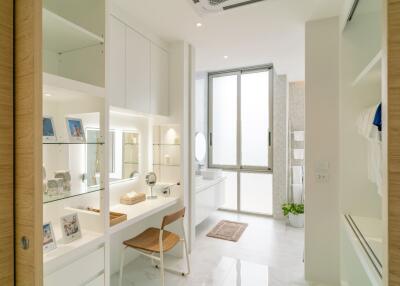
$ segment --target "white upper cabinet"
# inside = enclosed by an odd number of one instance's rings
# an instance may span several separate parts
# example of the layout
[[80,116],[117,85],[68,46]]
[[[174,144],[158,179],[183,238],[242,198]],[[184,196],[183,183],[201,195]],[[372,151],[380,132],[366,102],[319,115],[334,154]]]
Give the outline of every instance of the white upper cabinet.
[[169,74],[168,53],[164,50],[160,48],[152,43],[151,46],[151,113],[154,114],[163,115],[167,116],[169,113]]
[[110,90],[109,94],[110,98],[110,104],[114,106],[119,107],[126,108],[126,95],[125,97],[126,89],[125,83],[126,79],[125,59],[126,49],[126,26],[121,22],[112,16],[110,16],[110,55],[111,59],[110,64]]
[[128,27],[127,26],[126,33],[126,107],[137,112],[150,113],[150,41],[138,33]]
[[142,113],[168,116],[169,112],[169,53],[155,44],[143,35],[137,32],[114,16],[110,15],[110,86],[109,90],[110,104],[117,107],[123,108]]

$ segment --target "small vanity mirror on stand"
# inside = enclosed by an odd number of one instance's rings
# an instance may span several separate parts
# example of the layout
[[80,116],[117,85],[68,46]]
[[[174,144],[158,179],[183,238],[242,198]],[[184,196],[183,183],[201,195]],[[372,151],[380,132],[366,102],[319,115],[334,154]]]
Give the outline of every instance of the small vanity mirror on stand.
[[154,172],[148,172],[150,173],[146,174],[145,180],[147,185],[150,186],[151,190],[151,192],[150,196],[147,197],[147,199],[157,199],[157,196],[155,195],[153,195],[153,188],[155,185],[157,180],[157,176],[156,175]]

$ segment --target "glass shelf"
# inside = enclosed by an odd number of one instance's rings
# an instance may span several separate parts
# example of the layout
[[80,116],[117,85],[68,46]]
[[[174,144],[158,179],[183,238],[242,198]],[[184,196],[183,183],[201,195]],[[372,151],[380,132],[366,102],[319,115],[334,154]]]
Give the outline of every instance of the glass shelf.
[[97,185],[95,186],[87,187],[83,187],[80,189],[73,189],[69,192],[65,192],[55,195],[53,195],[43,194],[43,204],[45,204],[70,198],[76,197],[96,192],[103,191],[104,187],[99,186],[101,185]]
[[153,144],[153,146],[180,146],[180,144],[164,144],[156,143],[158,144]]
[[124,164],[139,164],[139,162],[124,162]]
[[153,164],[153,166],[159,166],[174,167],[180,167],[180,165],[176,164]]

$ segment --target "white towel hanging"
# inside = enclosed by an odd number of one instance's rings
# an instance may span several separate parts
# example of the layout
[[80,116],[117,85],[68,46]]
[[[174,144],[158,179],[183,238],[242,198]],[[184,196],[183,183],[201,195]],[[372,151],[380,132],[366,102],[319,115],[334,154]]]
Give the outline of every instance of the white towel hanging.
[[292,186],[293,202],[297,204],[299,204],[303,202],[303,184],[293,184]]
[[294,159],[299,160],[303,160],[304,158],[304,149],[293,149],[293,155]]
[[301,166],[292,166],[292,184],[297,185],[303,184],[303,167]]
[[294,140],[297,141],[304,141],[304,131],[293,131]]

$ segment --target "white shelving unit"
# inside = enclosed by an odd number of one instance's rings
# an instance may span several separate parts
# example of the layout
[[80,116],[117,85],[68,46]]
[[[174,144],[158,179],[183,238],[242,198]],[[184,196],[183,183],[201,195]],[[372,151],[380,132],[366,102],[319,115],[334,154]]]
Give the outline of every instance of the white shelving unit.
[[382,55],[382,51],[380,50],[365,67],[358,75],[353,82],[352,85],[354,87],[365,82],[379,82],[381,79],[381,67]]
[[43,93],[50,93],[55,92],[58,94],[63,94],[68,97],[75,96],[80,96],[84,95],[95,96],[105,98],[105,92],[106,94],[105,88],[100,87],[86,83],[75,80],[70,79],[56,75],[47,73],[43,73]]
[[[368,240],[363,238],[364,233],[360,232],[358,229],[360,220],[363,221],[364,227],[367,226],[369,233],[373,232],[382,231],[379,228],[381,225],[379,221],[372,219],[365,218],[359,217],[354,217],[353,220],[349,219],[349,216],[345,216],[342,218],[342,222],[344,229],[346,238],[350,243],[360,265],[362,266],[360,271],[365,273],[368,278],[368,282],[373,286],[380,286],[382,282],[382,266],[376,261],[375,254],[370,248]],[[346,253],[347,257],[351,253]],[[357,272],[354,268],[354,273],[358,273]]]
[[105,43],[103,37],[99,36],[68,20],[44,8],[43,11],[43,32],[46,36],[44,39],[44,48],[47,50],[53,51],[57,53],[63,53]]
[[[43,116],[51,116],[57,140],[43,143],[43,163],[46,173],[44,183],[54,178],[56,170],[68,170],[71,177],[71,190],[58,195],[44,193],[43,217],[44,223],[51,222],[54,232],[54,238],[57,247],[43,255],[44,277],[44,285],[87,285],[101,281],[104,286],[105,261],[104,257],[106,253],[105,217],[104,212],[94,214],[77,210],[83,205],[104,209],[102,201],[105,193],[105,170],[100,166],[95,173],[99,181],[96,185],[90,185],[86,178],[88,173],[87,165],[93,164],[92,169],[96,168],[96,162],[104,163],[104,139],[101,132],[95,142],[70,143],[65,118],[72,117],[82,120],[83,128],[96,127],[101,131],[105,131],[105,103],[106,91],[104,87],[105,69],[104,38],[104,11],[93,9],[92,4],[103,6],[104,2],[96,0],[78,1],[60,0],[43,2],[42,15],[43,49]],[[72,213],[78,213],[81,237],[70,242],[64,241],[60,217]],[[88,163],[87,149],[96,148],[95,158]],[[86,269],[75,276],[76,269]],[[97,20],[88,24],[87,17]]]
[[[381,133],[375,140],[361,131],[368,129],[378,132],[378,128],[372,124],[379,104],[386,101],[384,87],[384,75],[383,68],[385,59],[384,42],[384,1],[378,0],[366,0],[360,1],[346,0],[345,7],[350,8],[354,4],[355,9],[351,19],[345,22],[340,43],[340,54],[341,60],[340,67],[341,87],[339,104],[340,120],[339,136],[340,152],[340,212],[342,216],[341,225],[341,281],[350,285],[358,285],[375,286],[386,285],[387,271],[384,264],[387,260],[385,220],[387,210],[384,201],[387,199],[385,189],[387,175],[384,167],[386,158],[383,146],[387,145],[386,138],[387,126],[383,125]],[[367,114],[367,122],[363,122],[359,119]],[[382,116],[385,117],[386,109],[382,104]],[[372,156],[377,153],[376,159]],[[348,19],[344,13],[343,17]]]
[[[43,144],[44,154],[43,160],[48,175],[45,179],[53,178],[56,170],[69,170],[71,174],[71,181],[90,186],[88,178],[97,185],[101,186],[98,191],[79,193],[79,197],[67,197],[53,200],[43,205],[44,223],[51,222],[58,247],[46,253],[43,257],[45,286],[55,285],[53,281],[60,281],[60,285],[111,285],[111,276],[119,270],[119,261],[120,249],[123,241],[132,237],[147,227],[159,225],[163,216],[183,206],[185,202],[184,197],[189,191],[189,182],[184,180],[189,176],[189,168],[183,168],[187,162],[182,155],[184,148],[188,149],[188,142],[181,139],[189,137],[183,123],[186,106],[172,105],[173,117],[168,115],[168,110],[158,108],[169,106],[171,100],[165,90],[170,85],[185,86],[187,78],[180,75],[186,73],[186,65],[181,65],[181,60],[190,64],[190,59],[183,51],[191,46],[182,42],[170,46],[153,35],[148,37],[149,43],[155,39],[165,50],[165,54],[158,55],[152,68],[157,69],[151,76],[154,82],[154,97],[161,100],[154,103],[155,115],[148,111],[140,113],[123,105],[118,108],[113,107],[110,99],[116,95],[109,85],[107,91],[104,87],[106,81],[110,82],[110,76],[120,77],[122,73],[113,71],[110,66],[115,60],[113,53],[106,53],[115,42],[113,32],[106,20],[100,17],[111,14],[111,2],[95,0],[76,1],[66,0],[44,1],[43,16],[43,114],[53,119],[58,142]],[[139,133],[139,173],[137,178],[110,184],[109,175],[112,155],[107,151],[112,142],[108,133],[114,128],[118,130],[127,130]],[[159,180],[169,185],[177,185],[171,189],[171,195],[166,197],[160,192],[156,200],[148,200],[129,206],[120,204],[120,197],[129,192],[134,191],[147,193],[149,189],[145,182],[145,174],[153,169],[160,174]],[[98,130],[94,144],[87,140],[91,137],[86,133],[87,142],[74,145],[70,143],[66,127],[65,117],[80,118],[86,130]],[[68,243],[63,238],[60,217],[77,212],[82,236]],[[153,140],[157,142],[152,133],[155,126],[162,129],[163,138],[158,140],[160,152],[159,156],[163,156],[163,165],[153,165]],[[110,210],[126,215],[126,220],[110,227]],[[174,93],[174,102],[182,101],[186,95],[183,91]],[[129,15],[117,13],[133,30]],[[170,63],[176,76],[171,77],[163,71],[169,71]],[[183,248],[179,247],[173,252],[179,256]],[[126,264],[136,257],[130,255],[126,260]],[[138,74],[145,72],[139,67]],[[95,209],[100,211],[90,211],[86,209]],[[86,269],[81,272],[75,269]],[[78,271],[80,275],[72,275]],[[134,44],[131,51],[135,52]]]

